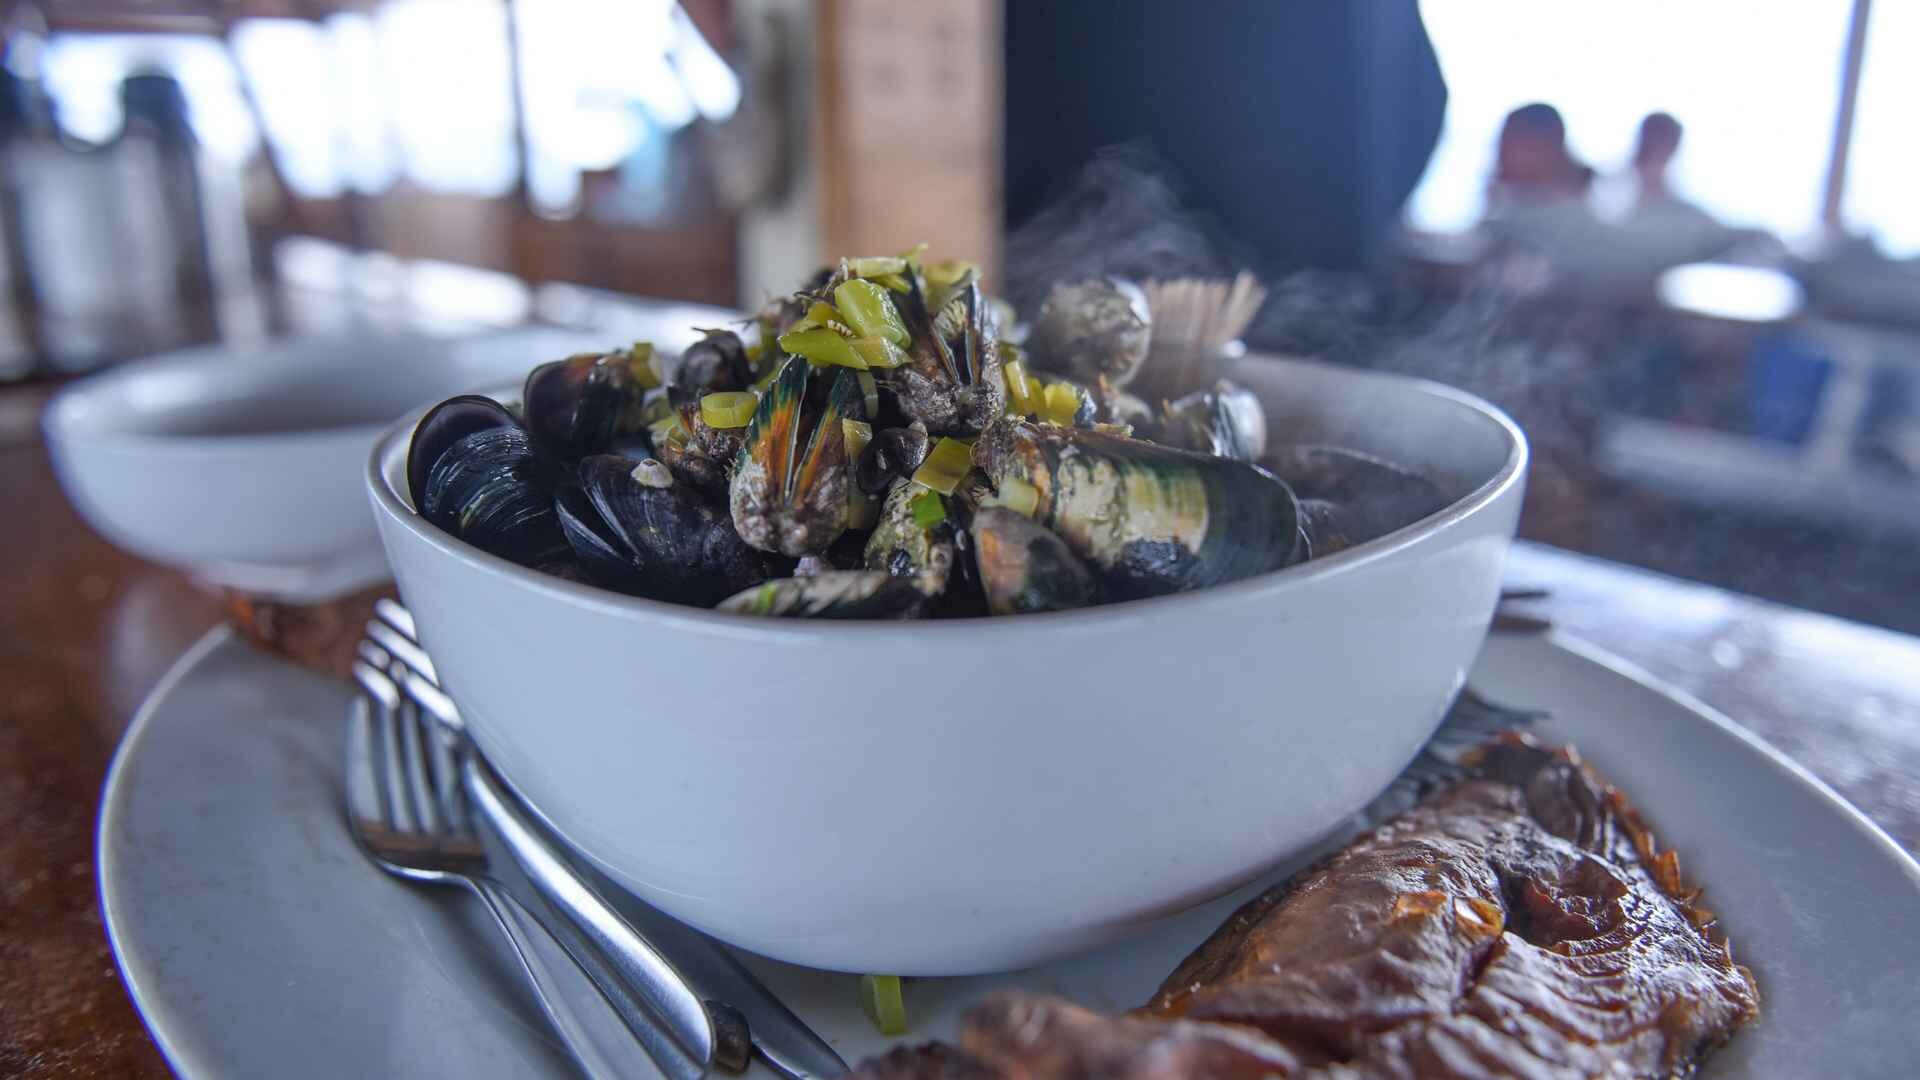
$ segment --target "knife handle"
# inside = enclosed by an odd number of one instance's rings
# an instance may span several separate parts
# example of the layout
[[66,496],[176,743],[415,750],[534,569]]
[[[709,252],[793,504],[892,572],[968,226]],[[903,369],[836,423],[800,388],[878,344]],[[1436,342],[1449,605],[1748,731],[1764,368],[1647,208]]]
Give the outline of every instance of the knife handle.
[[499,882],[482,877],[469,880],[480,899],[499,923],[534,988],[537,1001],[581,1071],[590,1080],[648,1080],[658,1075],[645,1049],[591,979],[558,942]]
[[682,976],[595,892],[569,870],[516,808],[481,762],[469,755],[461,769],[471,804],[519,873],[500,873],[494,879],[561,944],[567,954],[586,974],[658,1068],[672,1080],[698,1080],[712,1064],[715,1036],[708,1012]]

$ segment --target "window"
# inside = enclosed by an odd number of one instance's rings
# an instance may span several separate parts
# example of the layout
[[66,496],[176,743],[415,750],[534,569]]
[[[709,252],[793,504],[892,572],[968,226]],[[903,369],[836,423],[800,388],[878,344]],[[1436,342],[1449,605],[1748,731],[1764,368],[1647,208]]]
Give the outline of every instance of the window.
[[[1817,226],[1830,151],[1852,0],[1804,0],[1759,6],[1748,0],[1617,0],[1599,5],[1560,0],[1422,0],[1421,9],[1451,94],[1442,138],[1407,211],[1413,227],[1436,232],[1460,231],[1478,221],[1498,130],[1510,109],[1535,100],[1550,103],[1563,113],[1573,154],[1605,177],[1626,167],[1641,118],[1650,111],[1669,111],[1686,126],[1673,184],[1680,193],[1730,224],[1763,228],[1785,237],[1802,236]],[[1901,101],[1912,102],[1920,80],[1910,69],[1881,76],[1908,89],[1885,104],[1886,141],[1906,143],[1907,189],[1914,190],[1913,138],[1894,133]],[[1907,22],[1907,41],[1920,26],[1920,6],[1883,4],[1874,14],[1873,36],[1894,70],[1892,22]],[[1903,206],[1909,229],[1920,230],[1920,212]]]

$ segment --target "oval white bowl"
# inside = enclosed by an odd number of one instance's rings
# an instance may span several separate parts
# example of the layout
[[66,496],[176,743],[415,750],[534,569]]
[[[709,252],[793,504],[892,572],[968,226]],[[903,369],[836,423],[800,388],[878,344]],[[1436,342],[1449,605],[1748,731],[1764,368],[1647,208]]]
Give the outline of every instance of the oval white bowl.
[[283,340],[243,351],[224,346],[196,348],[123,365],[63,389],[45,411],[44,429],[62,487],[90,525],[117,545],[155,562],[186,570],[214,583],[295,600],[321,599],[383,580],[389,573],[363,490],[364,455],[383,429],[410,409],[523,372],[539,359],[612,343],[603,337],[553,329],[528,329],[464,338],[378,333]]
[[1519,430],[1493,407],[1456,390],[1401,377],[1250,356],[1233,374],[1265,399],[1277,440],[1337,442],[1418,466],[1438,479],[1455,501],[1422,521],[1339,554],[1211,590],[1074,612],[928,623],[830,623],[733,616],[624,596],[546,576],[477,551],[418,518],[405,499],[404,456],[416,415],[390,429],[375,449],[366,479],[403,599],[484,753],[541,814],[602,869],[646,900],[728,942],[783,960],[827,969],[931,975],[1005,970],[1097,945],[1233,887],[1315,840],[1382,790],[1434,729],[1483,641],[1519,511],[1528,451]]

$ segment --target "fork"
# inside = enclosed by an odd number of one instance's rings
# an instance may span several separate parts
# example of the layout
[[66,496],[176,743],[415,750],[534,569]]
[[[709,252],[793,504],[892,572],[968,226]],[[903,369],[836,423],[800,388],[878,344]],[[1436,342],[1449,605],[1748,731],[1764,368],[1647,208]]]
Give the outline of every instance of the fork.
[[[725,948],[703,934],[630,895],[588,865],[570,858],[564,841],[555,839],[551,846],[576,874],[599,886],[621,916],[690,981],[705,1000],[721,1038],[715,1062],[730,1068],[733,1043],[747,1044],[770,1068],[791,1080],[812,1080],[841,1076],[849,1070],[845,1061]],[[376,603],[376,618],[367,624],[367,635],[388,657],[405,693],[450,729],[461,729],[464,725],[452,701],[440,690],[437,671],[419,641],[410,611],[394,600],[383,598]],[[557,835],[536,808],[525,805],[507,789],[502,797],[546,826],[544,836]]]
[[[366,693],[351,719],[347,744],[347,804],[353,831],[375,863],[397,876],[415,881],[466,886],[479,898],[505,933],[549,1020],[584,1073],[593,1078],[652,1076],[648,1062],[669,1080],[691,1080],[704,1075],[715,1056],[716,1024],[677,972],[601,902],[573,878],[574,890],[541,891],[533,881],[558,869],[543,844],[456,732],[429,718],[424,723],[408,702],[420,700],[421,687],[400,688],[412,674],[380,646],[363,641],[353,674]],[[737,1021],[720,1025],[729,1043],[744,1047],[746,1036]],[[571,906],[590,910],[562,915]]]

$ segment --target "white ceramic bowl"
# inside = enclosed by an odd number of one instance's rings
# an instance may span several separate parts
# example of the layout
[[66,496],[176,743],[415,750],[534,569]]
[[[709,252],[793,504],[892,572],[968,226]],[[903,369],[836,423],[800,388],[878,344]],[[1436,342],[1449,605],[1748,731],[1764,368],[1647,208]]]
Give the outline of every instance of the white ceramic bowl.
[[948,975],[1010,968],[1093,946],[1235,886],[1319,837],[1382,790],[1434,729],[1482,643],[1520,506],[1527,453],[1522,435],[1502,414],[1470,395],[1414,379],[1251,357],[1233,374],[1265,398],[1277,437],[1336,442],[1420,466],[1455,500],[1430,518],[1343,553],[1211,590],[1074,612],[919,624],[809,622],[733,616],[627,597],[541,575],[480,552],[422,521],[406,502],[404,456],[416,416],[388,431],[371,457],[368,484],[403,599],[483,751],[538,811],[611,876],[653,904],[727,941],[785,961],[850,971]]
[[387,425],[412,408],[526,371],[536,359],[609,343],[601,337],[560,330],[529,329],[465,338],[378,334],[290,339],[243,351],[221,346],[192,349],[127,364],[67,387],[49,405],[43,424],[60,481],[77,509],[95,529],[124,549],[223,585],[294,599],[317,599],[383,580],[389,572],[361,489],[366,450]]

